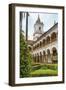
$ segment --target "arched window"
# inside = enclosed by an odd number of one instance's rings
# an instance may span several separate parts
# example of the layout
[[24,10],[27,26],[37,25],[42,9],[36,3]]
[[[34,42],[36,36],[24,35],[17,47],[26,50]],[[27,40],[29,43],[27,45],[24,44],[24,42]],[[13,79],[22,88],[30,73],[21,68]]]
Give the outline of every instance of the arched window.
[[39,27],[39,30],[41,30],[41,27]]
[[51,42],[55,41],[57,37],[56,33],[54,31],[51,35]]

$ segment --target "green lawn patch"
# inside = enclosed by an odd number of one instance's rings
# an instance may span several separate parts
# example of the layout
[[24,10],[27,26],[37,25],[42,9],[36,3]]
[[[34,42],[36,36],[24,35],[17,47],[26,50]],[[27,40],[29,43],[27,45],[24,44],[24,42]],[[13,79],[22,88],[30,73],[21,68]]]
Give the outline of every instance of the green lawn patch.
[[32,77],[43,76],[56,76],[58,72],[57,70],[45,69],[47,70],[40,69],[38,70],[32,71],[31,74]]

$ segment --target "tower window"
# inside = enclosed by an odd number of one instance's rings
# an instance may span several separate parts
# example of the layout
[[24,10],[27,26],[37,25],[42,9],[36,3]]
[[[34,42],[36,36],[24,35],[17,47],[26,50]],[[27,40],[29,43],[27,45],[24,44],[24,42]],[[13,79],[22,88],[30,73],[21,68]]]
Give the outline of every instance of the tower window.
[[41,27],[39,27],[39,30],[41,30]]

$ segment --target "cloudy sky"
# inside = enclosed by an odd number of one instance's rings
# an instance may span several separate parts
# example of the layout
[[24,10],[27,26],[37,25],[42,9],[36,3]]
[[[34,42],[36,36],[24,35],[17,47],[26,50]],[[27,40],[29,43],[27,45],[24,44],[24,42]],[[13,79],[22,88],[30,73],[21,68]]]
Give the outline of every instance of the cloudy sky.
[[[45,33],[48,29],[49,31],[49,27],[50,29],[54,24],[54,22],[58,22],[58,14],[56,13],[29,13],[28,22],[28,37],[31,41],[33,39],[34,25],[38,17],[38,14],[42,23],[43,21],[44,26],[43,30]],[[26,29],[26,17],[24,17],[22,21],[22,28],[24,31],[25,33]]]

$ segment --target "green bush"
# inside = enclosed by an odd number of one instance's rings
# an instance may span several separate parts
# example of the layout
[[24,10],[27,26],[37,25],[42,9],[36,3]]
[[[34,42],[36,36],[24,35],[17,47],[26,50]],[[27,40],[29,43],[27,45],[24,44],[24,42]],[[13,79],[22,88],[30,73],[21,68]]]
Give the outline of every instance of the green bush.
[[49,64],[47,65],[48,69],[50,69],[54,70],[58,69],[58,68],[57,64]]
[[33,77],[46,76],[56,76],[58,73],[58,64],[38,64],[40,65],[36,64],[32,67],[31,77],[32,76]]
[[33,70],[37,70],[41,68],[41,65],[35,65],[37,66],[33,66],[32,69]]
[[41,69],[48,69],[47,65],[42,65]]
[[36,65],[32,66],[32,70],[37,70],[41,68],[42,69],[47,69],[56,70],[58,68],[57,64],[34,64]]

